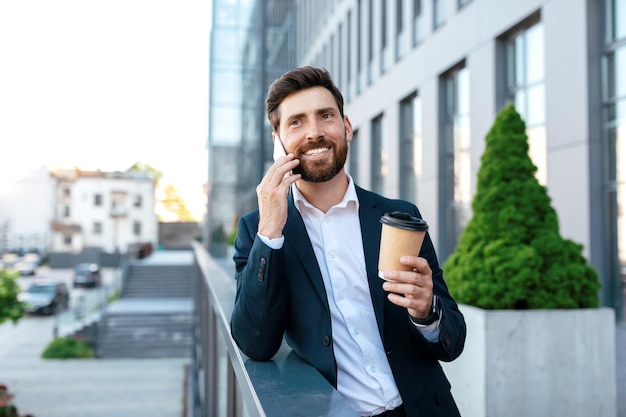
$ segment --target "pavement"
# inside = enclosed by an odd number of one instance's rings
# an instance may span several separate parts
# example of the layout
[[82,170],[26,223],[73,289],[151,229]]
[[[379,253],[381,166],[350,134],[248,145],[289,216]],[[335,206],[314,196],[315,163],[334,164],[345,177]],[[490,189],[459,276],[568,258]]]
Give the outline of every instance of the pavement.
[[[52,338],[56,320],[52,317],[26,316],[16,324],[9,322],[0,325],[0,382],[8,385],[10,391],[15,394],[14,403],[22,416],[27,414],[38,417],[182,417],[184,410],[184,389],[186,377],[186,367],[190,362],[190,358],[158,359],[114,359],[44,360],[39,357]],[[626,320],[616,326],[617,417],[626,417]]]

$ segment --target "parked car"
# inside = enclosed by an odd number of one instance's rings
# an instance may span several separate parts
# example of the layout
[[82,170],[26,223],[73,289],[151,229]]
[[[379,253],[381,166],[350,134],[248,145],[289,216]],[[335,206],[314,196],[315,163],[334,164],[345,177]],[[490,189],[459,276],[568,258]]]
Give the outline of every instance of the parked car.
[[20,275],[25,276],[31,276],[36,274],[37,269],[38,265],[36,263],[28,261],[19,261],[12,266],[12,269],[20,274]]
[[17,298],[25,304],[25,309],[27,313],[39,313],[49,315],[68,308],[69,304],[69,293],[66,285],[62,281],[51,279],[39,279],[29,286],[27,290],[20,292]]
[[98,265],[94,263],[81,263],[74,266],[73,275],[73,287],[90,287],[92,288],[100,286],[101,282],[100,269]]

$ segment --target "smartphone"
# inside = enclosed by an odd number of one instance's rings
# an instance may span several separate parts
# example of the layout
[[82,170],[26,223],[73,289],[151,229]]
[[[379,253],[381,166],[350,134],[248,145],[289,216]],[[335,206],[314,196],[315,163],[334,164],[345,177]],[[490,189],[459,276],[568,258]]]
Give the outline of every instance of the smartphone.
[[[275,135],[274,145],[273,156],[274,161],[278,160],[281,156],[286,156],[287,154],[286,150],[281,140],[279,135]],[[292,174],[292,171],[290,171],[284,176],[286,177]]]

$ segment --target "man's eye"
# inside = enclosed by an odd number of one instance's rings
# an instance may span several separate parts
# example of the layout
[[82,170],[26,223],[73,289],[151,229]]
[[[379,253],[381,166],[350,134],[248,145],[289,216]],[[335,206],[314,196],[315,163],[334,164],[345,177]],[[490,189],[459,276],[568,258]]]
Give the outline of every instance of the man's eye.
[[322,119],[328,119],[332,117],[333,116],[329,113],[326,113],[322,115]]
[[290,123],[291,126],[296,126],[300,124],[300,121],[298,120],[292,120]]

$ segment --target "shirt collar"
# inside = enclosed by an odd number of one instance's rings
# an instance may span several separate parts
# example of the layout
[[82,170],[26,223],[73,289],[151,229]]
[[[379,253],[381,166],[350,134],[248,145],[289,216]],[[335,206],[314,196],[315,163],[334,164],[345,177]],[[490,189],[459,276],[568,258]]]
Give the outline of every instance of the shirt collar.
[[[347,207],[350,202],[354,203],[357,211],[359,207],[359,203],[354,182],[351,176],[347,174],[345,174],[348,180],[348,187],[341,202],[332,207],[331,210],[334,208],[343,208]],[[300,210],[304,207],[315,208],[311,203],[306,200],[306,199],[298,189],[296,184],[292,184],[292,190],[294,202],[295,206]]]

